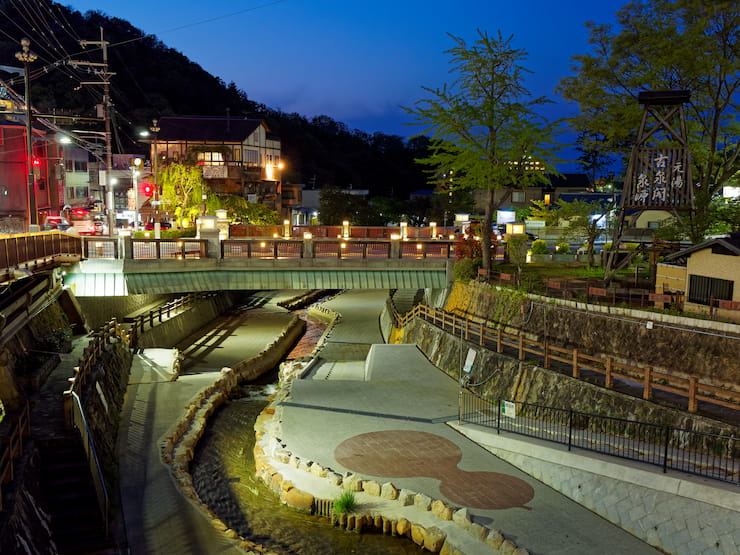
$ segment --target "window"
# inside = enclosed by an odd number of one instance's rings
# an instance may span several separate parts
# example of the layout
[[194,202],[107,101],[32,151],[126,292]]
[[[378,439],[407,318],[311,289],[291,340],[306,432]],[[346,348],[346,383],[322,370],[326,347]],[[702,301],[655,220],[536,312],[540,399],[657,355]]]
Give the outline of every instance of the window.
[[518,203],[522,203],[525,202],[525,195],[524,191],[513,191],[512,194],[512,202]]
[[705,305],[710,305],[711,299],[726,300],[732,300],[734,283],[730,280],[726,280],[695,275],[689,275],[689,288],[688,301],[694,303]]
[[259,155],[257,150],[245,149],[244,153],[245,155],[245,162],[249,164],[259,164]]
[[197,152],[197,158],[199,165],[223,165],[224,160],[221,152]]

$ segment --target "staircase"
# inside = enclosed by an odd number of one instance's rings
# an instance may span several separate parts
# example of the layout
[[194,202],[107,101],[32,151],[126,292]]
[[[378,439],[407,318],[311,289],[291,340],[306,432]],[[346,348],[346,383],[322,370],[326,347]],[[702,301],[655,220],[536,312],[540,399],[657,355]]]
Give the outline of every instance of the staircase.
[[393,301],[399,314],[403,315],[412,310],[414,306],[423,300],[424,290],[422,289],[397,289],[393,295]]
[[88,464],[80,438],[74,435],[45,440],[39,443],[39,449],[41,464],[41,486],[51,518],[52,535],[56,543],[58,551],[61,555],[71,555],[114,554],[118,552],[110,535],[106,534],[105,525],[98,503]]

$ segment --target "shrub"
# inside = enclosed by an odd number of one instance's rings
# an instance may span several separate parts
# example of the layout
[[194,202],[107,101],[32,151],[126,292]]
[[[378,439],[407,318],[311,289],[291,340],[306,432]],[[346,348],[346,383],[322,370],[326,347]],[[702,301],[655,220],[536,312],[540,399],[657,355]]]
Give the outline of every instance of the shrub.
[[559,254],[570,254],[570,244],[566,242],[560,242],[556,247],[556,253]]
[[531,254],[548,254],[548,249],[546,241],[542,239],[538,239],[532,242],[531,249]]
[[477,277],[478,270],[482,265],[482,260],[479,258],[472,259],[468,258],[463,258],[454,263],[453,270],[453,276],[456,281],[468,281]]
[[333,507],[333,512],[336,514],[351,513],[356,509],[357,503],[354,492],[346,490],[334,500]]

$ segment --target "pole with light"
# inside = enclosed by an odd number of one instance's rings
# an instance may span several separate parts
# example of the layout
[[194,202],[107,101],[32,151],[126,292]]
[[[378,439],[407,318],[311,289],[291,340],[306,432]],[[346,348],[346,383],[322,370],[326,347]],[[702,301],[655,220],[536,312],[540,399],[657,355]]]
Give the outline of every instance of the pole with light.
[[159,207],[160,201],[159,188],[157,176],[158,161],[157,140],[158,133],[160,130],[157,119],[153,119],[152,125],[149,130],[153,133],[153,145],[152,166],[154,185],[154,199],[152,202],[155,208],[154,215],[154,226],[155,238],[158,239],[161,237],[161,229],[159,215]]
[[23,51],[15,53],[15,58],[24,64],[25,96],[26,134],[27,174],[28,201],[27,205],[28,215],[28,231],[38,231],[38,219],[36,202],[33,163],[32,130],[30,92],[30,84],[29,65],[37,59],[37,55],[30,50],[30,40],[24,37],[20,42]]
[[142,164],[141,158],[133,158],[131,168],[132,172],[132,176],[134,195],[134,232],[138,231],[139,227],[139,202],[138,185],[139,169]]

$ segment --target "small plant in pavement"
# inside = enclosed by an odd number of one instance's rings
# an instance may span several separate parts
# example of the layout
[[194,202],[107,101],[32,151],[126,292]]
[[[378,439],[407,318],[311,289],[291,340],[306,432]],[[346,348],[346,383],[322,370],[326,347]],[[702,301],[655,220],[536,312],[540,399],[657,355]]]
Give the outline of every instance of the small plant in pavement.
[[341,495],[334,500],[333,509],[334,514],[350,513],[356,509],[357,503],[356,498],[354,492],[350,491],[344,491]]

